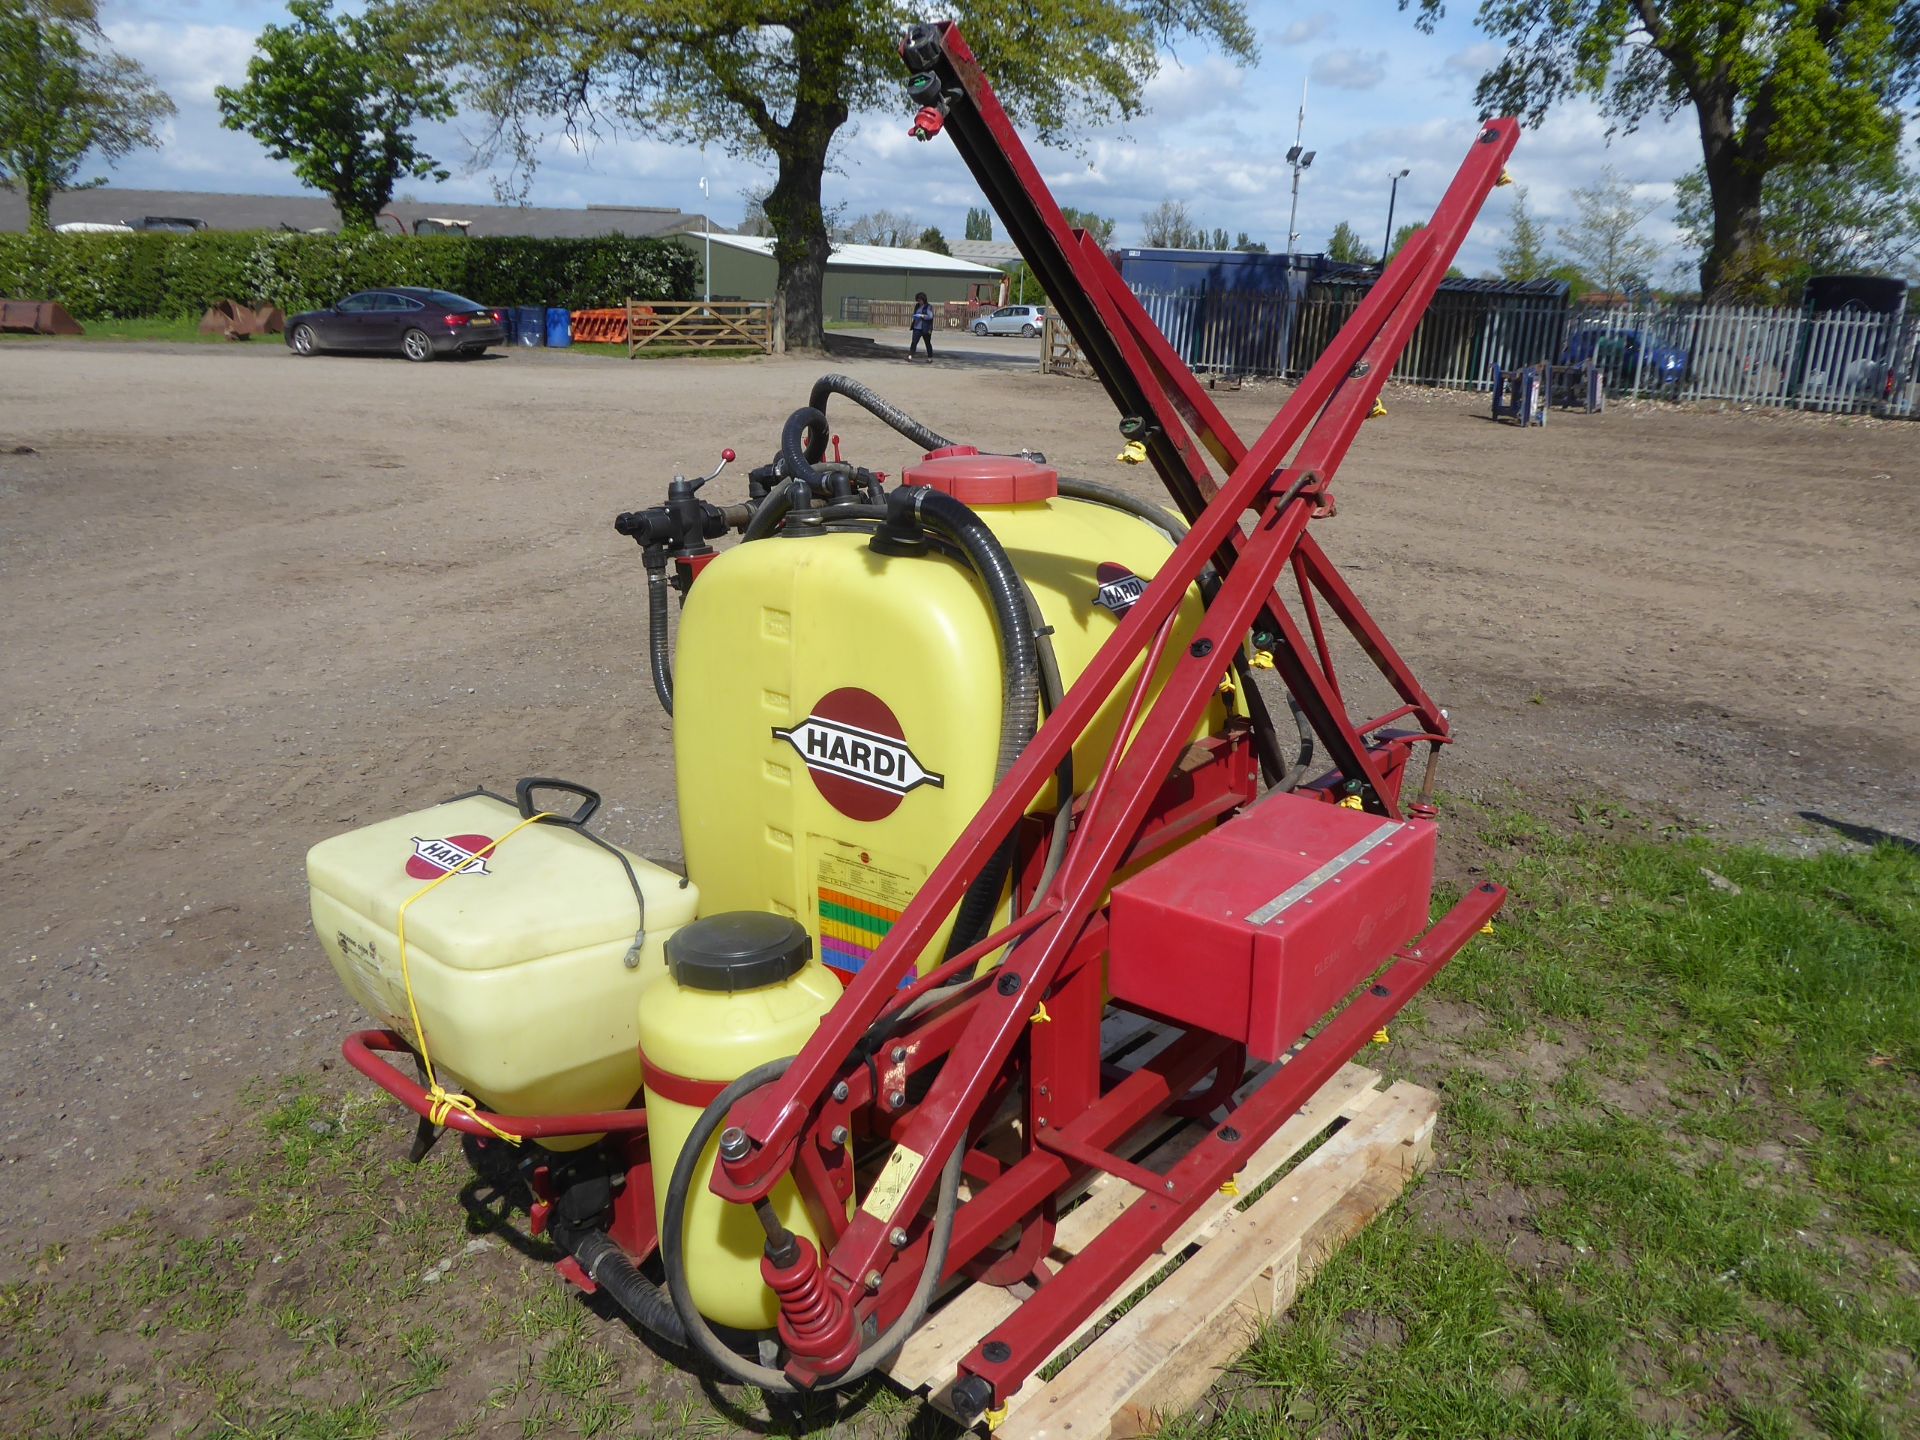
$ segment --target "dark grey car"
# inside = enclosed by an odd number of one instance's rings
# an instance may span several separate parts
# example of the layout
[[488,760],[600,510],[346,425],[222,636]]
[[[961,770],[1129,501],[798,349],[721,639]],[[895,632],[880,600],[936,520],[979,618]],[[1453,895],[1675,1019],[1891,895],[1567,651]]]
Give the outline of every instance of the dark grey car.
[[300,356],[326,351],[353,351],[400,354],[418,363],[440,356],[470,357],[507,340],[503,316],[492,308],[445,291],[410,286],[357,292],[327,309],[296,314],[286,321],[285,336],[288,347]]

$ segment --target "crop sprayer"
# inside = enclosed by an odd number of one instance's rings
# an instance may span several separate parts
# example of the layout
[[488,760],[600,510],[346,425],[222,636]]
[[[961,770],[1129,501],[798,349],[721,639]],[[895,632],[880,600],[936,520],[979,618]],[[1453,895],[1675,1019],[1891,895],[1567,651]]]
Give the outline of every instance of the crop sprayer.
[[[320,843],[309,856],[315,925],[346,988],[385,1024],[346,1041],[350,1062],[420,1115],[415,1158],[444,1127],[517,1152],[532,1196],[529,1228],[558,1247],[562,1273],[737,1379],[780,1394],[849,1384],[882,1366],[952,1285],[1013,1286],[1023,1298],[955,1359],[945,1403],[967,1420],[1000,1406],[1491,918],[1505,891],[1483,883],[1430,924],[1436,845],[1434,770],[1450,725],[1308,530],[1334,512],[1333,477],[1518,138],[1512,119],[1482,124],[1450,189],[1254,443],[1239,439],[1087,234],[1069,228],[955,25],[916,26],[902,41],[918,139],[950,136],[1171,497],[1171,509],[1065,474],[1033,450],[992,453],[934,430],[849,378],[822,377],[737,506],[702,500],[703,479],[675,478],[663,504],[619,516],[647,571],[653,681],[672,718],[684,876],[613,846],[586,828],[599,797],[566,782],[527,779],[511,799],[482,791]],[[834,402],[864,408],[912,447],[898,481],[827,449]],[[1131,1186],[1131,1201],[1068,1261],[1048,1258],[1053,1230],[1091,1179]],[[1352,716],[1334,665],[1336,622],[1399,699],[1385,714]],[[1132,1069],[1102,1057],[1102,1022],[1120,1013],[1150,1017],[1178,1037]],[[1161,1170],[1139,1164],[1136,1137],[1171,1120],[1200,1126],[1200,1141]],[[1284,732],[1254,679],[1269,664],[1287,701]],[[681,596],[677,650],[669,651],[669,589]]]

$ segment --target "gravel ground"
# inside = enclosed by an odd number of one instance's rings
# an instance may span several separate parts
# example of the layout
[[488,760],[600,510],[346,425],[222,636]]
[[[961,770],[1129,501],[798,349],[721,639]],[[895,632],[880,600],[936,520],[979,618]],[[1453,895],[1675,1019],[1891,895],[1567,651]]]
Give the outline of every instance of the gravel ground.
[[[629,362],[559,353],[420,367],[383,359],[295,359],[279,349],[6,342],[0,356],[0,595],[8,662],[0,682],[4,966],[16,998],[1,1020],[1,1222],[40,1241],[92,1231],[130,1206],[125,1178],[188,1169],[245,1080],[326,1066],[353,1014],[308,932],[301,858],[314,839],[481,784],[558,771],[605,788],[610,837],[666,859],[678,854],[667,730],[645,679],[642,570],[608,521],[730,445],[758,460],[823,363],[816,359]],[[1549,812],[1571,803],[1620,805],[1671,823],[1789,847],[1919,831],[1920,580],[1915,428],[1903,423],[1629,407],[1524,433],[1489,423],[1480,398],[1394,391],[1340,475],[1341,513],[1315,531],[1460,727],[1442,789]],[[1072,472],[1146,487],[1152,477],[1116,466],[1114,420],[1100,390],[962,351],[914,367],[869,342],[835,362],[945,430],[995,448],[1037,445]],[[848,419],[847,452],[891,472],[910,458],[889,431]],[[1220,394],[1227,416],[1251,435],[1285,398],[1282,386]],[[743,494],[745,464],[713,487],[723,501]]]

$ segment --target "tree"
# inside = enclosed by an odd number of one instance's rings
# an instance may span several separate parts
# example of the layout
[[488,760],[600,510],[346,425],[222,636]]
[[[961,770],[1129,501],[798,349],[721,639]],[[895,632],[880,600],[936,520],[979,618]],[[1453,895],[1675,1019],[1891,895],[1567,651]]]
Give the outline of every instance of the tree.
[[[1863,271],[1897,273],[1908,257],[1920,252],[1920,173],[1890,157],[1826,167],[1785,166],[1771,172],[1763,188],[1760,241],[1753,254],[1752,278],[1775,299],[1793,299],[1813,274]],[[1677,221],[1684,238],[1699,252],[1711,245],[1712,210],[1704,173],[1697,169],[1676,183]]]
[[1098,215],[1090,211],[1062,205],[1061,212],[1070,227],[1087,231],[1102,248],[1111,246],[1116,225],[1115,219]]
[[1268,253],[1268,248],[1265,243],[1251,240],[1246,232],[1242,231],[1237,234],[1233,249],[1238,252],[1263,254]]
[[922,232],[918,221],[909,213],[882,209],[855,217],[832,228],[833,238],[839,242],[911,249]]
[[1225,251],[1230,248],[1228,234],[1225,229],[1216,227],[1209,238],[1206,247],[1216,251]]
[[[1766,178],[1782,166],[1813,166],[1888,156],[1899,147],[1902,105],[1920,94],[1920,10],[1909,0],[1743,0],[1568,0],[1546,7],[1533,0],[1482,0],[1477,23],[1509,48],[1479,82],[1475,97],[1486,112],[1524,112],[1530,124],[1570,98],[1592,97],[1615,127],[1630,132],[1651,113],[1667,119],[1691,106],[1700,136],[1711,229],[1700,269],[1703,295],[1742,294],[1758,286]],[[1428,31],[1445,12],[1445,0],[1399,0]]]
[[224,127],[253,135],[276,160],[290,161],[300,181],[330,197],[346,230],[372,229],[401,178],[445,180],[450,174],[421,149],[410,128],[417,120],[446,120],[455,114],[454,94],[406,44],[398,16],[377,6],[360,15],[331,15],[331,0],[289,0],[290,26],[270,25],[259,35],[244,86],[215,88]]
[[1552,263],[1545,252],[1545,237],[1543,229],[1528,208],[1528,189],[1523,185],[1515,185],[1512,218],[1506,241],[1498,251],[1499,273],[1501,278],[1510,281],[1523,281],[1541,278]]
[[0,186],[26,192],[29,230],[50,230],[52,198],[61,191],[97,187],[104,179],[79,180],[83,160],[94,152],[110,164],[139,148],[159,145],[158,124],[176,112],[173,103],[137,62],[98,46],[100,37],[91,0],[62,4],[0,0]]
[[1636,200],[1633,189],[1612,166],[1606,166],[1596,184],[1571,191],[1577,210],[1577,224],[1559,229],[1559,240],[1582,271],[1605,293],[1619,293],[1631,284],[1646,286],[1660,255],[1659,247],[1636,234],[1640,225],[1657,207],[1656,203]]
[[913,247],[926,251],[943,255],[951,255],[950,249],[941,231],[936,227],[930,226],[921,232]]
[[[471,105],[494,122],[477,158],[509,158],[523,178],[535,161],[544,131],[556,123],[583,137],[625,127],[680,143],[718,143],[733,154],[770,157],[777,173],[765,206],[775,234],[776,284],[790,346],[824,347],[822,288],[831,243],[820,193],[834,140],[855,111],[885,108],[906,126],[905,72],[898,49],[901,8],[889,0],[770,0],[755,6],[720,0],[400,0],[415,10],[417,32],[470,80]],[[1212,41],[1237,60],[1250,61],[1258,50],[1241,0],[1036,0],[1032,5],[968,7],[965,36],[1013,120],[1053,144],[1095,125],[1136,116],[1162,49],[1186,34]]]
[[1196,229],[1184,202],[1166,198],[1142,215],[1143,245],[1150,248],[1199,248],[1191,243]]
[[993,219],[991,211],[985,207],[970,207],[966,215],[964,235],[967,240],[972,241],[991,242],[993,238]]
[[1375,263],[1375,257],[1352,224],[1344,220],[1339,222],[1328,241],[1326,253],[1329,259],[1339,263],[1348,264],[1370,265]]
[[741,192],[744,208],[743,217],[737,230],[741,235],[761,238],[773,236],[773,229],[766,213],[767,190],[764,186],[747,188]]

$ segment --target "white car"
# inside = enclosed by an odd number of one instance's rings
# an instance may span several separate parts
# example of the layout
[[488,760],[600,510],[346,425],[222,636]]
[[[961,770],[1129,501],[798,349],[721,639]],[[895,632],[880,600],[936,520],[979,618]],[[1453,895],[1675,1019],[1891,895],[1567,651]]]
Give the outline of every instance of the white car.
[[1017,334],[1031,338],[1039,335],[1046,315],[1046,307],[1036,305],[1014,305],[1003,307],[977,317],[972,326],[973,333],[979,336]]

